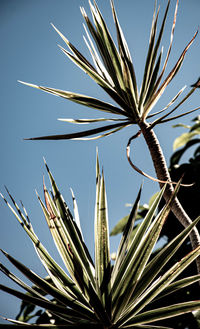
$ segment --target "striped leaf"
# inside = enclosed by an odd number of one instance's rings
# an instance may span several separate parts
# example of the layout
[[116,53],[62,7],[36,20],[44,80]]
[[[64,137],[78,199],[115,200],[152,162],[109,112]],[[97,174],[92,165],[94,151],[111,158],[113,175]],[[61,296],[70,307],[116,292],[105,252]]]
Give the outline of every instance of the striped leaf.
[[159,203],[164,192],[164,187],[159,193],[152,205],[149,211],[142,222],[139,226],[137,231],[127,252],[126,256],[123,260],[117,274],[116,278],[113,283],[112,287],[113,293],[113,300],[117,299],[117,295],[121,293],[122,290],[121,290],[124,285],[126,281],[125,279],[126,275],[129,275],[126,273],[130,273],[131,263],[133,266],[135,259],[135,254],[139,245],[141,242],[142,238],[148,229],[150,225],[151,224]]
[[80,94],[71,92],[58,89],[46,87],[28,83],[22,81],[18,81],[21,83],[28,86],[41,90],[54,95],[56,96],[60,96],[61,97],[85,106],[89,107],[102,111],[115,114],[124,115],[125,115],[125,113],[122,109],[118,108],[113,105],[109,103],[107,103],[95,98]]
[[131,124],[127,121],[126,121],[115,124],[109,125],[107,125],[102,127],[75,133],[59,135],[53,135],[37,137],[25,139],[26,140],[56,140],[75,139],[80,139],[84,138],[88,136],[94,135],[102,132],[107,131],[112,129],[112,132],[116,127],[116,129],[125,127]]
[[[51,277],[56,286],[60,289],[65,289],[75,295],[82,300],[84,300],[81,294],[79,289],[75,286],[73,281],[70,278],[63,270],[54,260],[50,255],[36,235],[30,227],[30,225],[27,227],[12,207],[4,197],[2,196],[4,200],[16,218],[32,241],[40,258]],[[15,206],[18,207],[16,203],[15,202]]]
[[140,295],[142,291],[144,291],[160,272],[164,266],[171,258],[180,247],[188,236],[194,226],[199,222],[200,218],[199,216],[193,223],[186,228],[176,237],[162,249],[159,252],[147,265],[144,271],[140,281],[137,286],[134,292],[134,298],[136,298]]
[[133,93],[132,95],[134,99],[134,102],[137,103],[138,101],[138,94],[136,78],[132,61],[131,56],[129,51],[127,42],[126,41],[122,30],[118,20],[116,12],[114,6],[114,2],[111,0],[111,4],[113,13],[113,16],[116,28],[118,42],[118,46],[121,59],[125,62],[128,68],[128,70],[130,73],[131,82],[130,85],[130,89]]
[[[69,244],[72,257],[76,260],[77,264],[81,264],[80,268],[84,269],[85,274],[93,285],[94,283],[93,270],[94,270],[92,266],[91,257],[88,258],[89,252],[86,247],[82,239],[81,233],[77,225],[72,216],[66,213],[66,207],[63,199],[57,187],[54,179],[46,163],[45,163],[51,182],[58,209],[54,206],[54,211],[56,216],[59,220],[62,231],[64,235],[62,237],[64,241],[66,235],[66,244]],[[53,208],[53,201],[51,204]]]
[[119,119],[112,119],[114,118],[110,119],[101,118],[95,119],[79,119],[63,118],[59,118],[58,120],[60,121],[72,123],[77,124],[87,124],[99,122],[112,121],[123,121]]
[[159,88],[154,94],[151,99],[146,105],[144,109],[143,116],[143,118],[145,118],[152,108],[157,102],[163,93],[167,86],[172,80],[178,72],[181,67],[182,64],[185,56],[188,50],[194,41],[195,37],[196,38],[198,31],[197,31],[192,38],[183,51],[181,55],[173,68]]
[[77,259],[74,255],[71,249],[67,236],[62,227],[57,216],[54,214],[47,198],[50,199],[50,198],[47,194],[47,190],[46,193],[46,202],[48,206],[49,209],[50,207],[50,213],[46,210],[44,205],[43,204],[39,197],[39,200],[43,211],[48,225],[56,246],[61,257],[62,258],[65,265],[70,274],[70,275],[77,284],[79,286],[80,290],[84,291],[85,287],[86,284],[87,286],[87,280],[84,274],[81,270],[80,264]]
[[[52,88],[44,87],[22,82],[28,85],[94,109],[123,116],[127,118],[126,125],[122,122],[112,126],[111,125],[77,133],[45,136],[29,139],[36,140],[51,140],[66,139],[93,140],[108,136],[119,131],[130,124],[136,124],[140,123],[146,119],[162,112],[162,111],[149,116],[150,112],[162,95],[167,86],[177,74],[182,64],[187,52],[197,35],[198,30],[183,51],[173,68],[162,83],[162,79],[171,53],[176,22],[179,0],[176,1],[173,23],[172,24],[170,41],[165,60],[160,74],[159,75],[163,50],[163,47],[160,48],[161,43],[169,10],[170,0],[168,1],[158,33],[157,34],[159,10],[157,10],[157,1],[155,1],[155,6],[150,34],[148,49],[140,93],[138,95],[138,89],[133,63],[128,46],[119,22],[114,5],[114,1],[111,0],[111,6],[117,38],[118,45],[118,49],[114,42],[110,32],[101,12],[95,0],[93,2],[89,1],[93,22],[89,18],[84,8],[81,7],[81,12],[86,23],[84,26],[86,33],[88,39],[84,38],[92,58],[93,64],[90,63],[82,53],[52,24],[53,27],[68,47],[69,51],[60,46],[64,54],[86,73],[116,102],[118,106],[113,105],[95,98],[67,91]],[[189,98],[198,86],[198,83],[192,85],[193,89],[173,110],[153,122],[152,127],[159,123],[160,124],[176,119],[191,113],[199,109],[195,109],[170,118],[166,118]],[[164,109],[164,111],[177,99],[177,94]],[[95,121],[88,120],[87,124]],[[78,122],[78,119],[70,122]]]
[[[200,246],[194,250],[187,255],[173,266],[163,275],[142,294],[134,305],[134,306],[131,312],[129,309],[128,315],[123,318],[122,322],[126,322],[132,318],[136,319],[138,317],[142,316],[142,313],[139,314],[141,315],[137,315],[146,305],[150,303],[150,300],[154,299],[158,294],[164,290],[166,286],[168,286],[190,263],[200,255]],[[152,319],[150,319],[152,320],[148,322],[157,321]],[[145,323],[145,321],[143,318],[143,323]],[[171,307],[173,306],[169,306],[169,308]],[[154,312],[154,310],[151,311]]]
[[[138,246],[135,250],[134,254],[126,272],[123,279],[125,285],[121,287],[121,291],[118,294],[118,299],[116,303],[115,315],[118,319],[120,312],[126,309],[129,301],[131,298],[131,303],[135,304],[135,299],[133,296],[133,292],[137,284],[141,277],[144,270],[149,259],[153,249],[159,237],[161,230],[166,219],[170,211],[171,204],[175,195],[171,198],[169,202],[157,216],[154,220],[146,233],[141,240]],[[178,185],[176,188],[178,189]]]
[[112,272],[112,282],[115,280],[117,273],[118,270],[121,265],[121,264],[125,257],[126,253],[127,252],[131,237],[131,235],[137,214],[139,206],[140,199],[141,193],[141,187],[140,189],[135,202],[133,206],[130,214],[127,220],[127,223],[123,231],[123,234],[119,245],[115,262]]
[[124,328],[131,328],[131,326],[136,324],[143,323],[150,323],[156,321],[173,317],[193,311],[198,310],[199,310],[200,306],[200,301],[190,301],[192,302],[187,302],[168,306],[145,312],[138,315],[137,315],[128,322]]
[[108,30],[107,26],[99,9],[95,1],[94,2],[94,6],[92,5],[90,1],[89,2],[90,6],[97,32],[102,44],[104,47],[104,53],[105,51],[104,59],[105,59],[109,74],[110,74],[115,85],[115,88],[120,95],[124,98],[125,94],[124,93],[125,89],[120,61],[119,53],[118,52],[110,34]]
[[35,305],[39,306],[48,310],[54,313],[64,321],[64,318],[70,319],[70,317],[78,319],[80,318],[80,315],[75,311],[70,308],[71,309],[67,309],[67,307],[59,305],[49,301],[43,300],[39,298],[28,295],[16,290],[10,288],[3,285],[0,285],[0,290],[4,291],[18,298]]
[[174,282],[167,286],[162,293],[160,293],[158,298],[154,299],[156,300],[173,293],[178,291],[180,289],[187,287],[192,284],[200,281],[200,275],[198,274],[193,276],[192,276],[181,279]]
[[[20,271],[31,281],[45,293],[50,295],[55,298],[58,302],[69,307],[72,307],[78,312],[84,313],[85,315],[90,317],[93,318],[93,315],[90,309],[77,301],[76,300],[74,295],[71,295],[61,291],[36,274],[31,270],[18,261],[14,258],[5,252],[3,252],[4,254],[13,265]],[[32,294],[36,295],[36,297],[40,298],[40,299],[48,301],[47,299],[46,299],[35,291],[31,291]],[[24,286],[24,289],[25,287],[27,291],[31,290]]]
[[[150,307],[151,302],[190,285],[199,280],[199,275],[188,277],[174,281],[200,254],[200,246],[191,252],[159,276],[162,269],[182,244],[200,219],[198,218],[165,247],[159,251],[154,258],[150,260],[151,254],[170,209],[171,204],[180,184],[176,186],[175,193],[168,203],[155,218],[155,212],[164,192],[165,187],[157,194],[144,219],[135,229],[133,241],[129,243],[130,236],[132,231],[139,204],[141,189],[139,192],[126,225],[119,247],[115,265],[111,268],[106,192],[105,188],[104,175],[100,173],[98,155],[97,151],[96,172],[95,237],[95,266],[84,242],[80,228],[80,223],[75,200],[74,199],[75,219],[67,206],[45,161],[45,163],[52,186],[52,196],[48,191],[44,183],[44,195],[45,203],[38,197],[48,225],[57,248],[68,270],[70,278],[49,254],[35,234],[26,211],[22,212],[9,192],[14,208],[3,198],[34,244],[37,253],[51,280],[45,280],[10,255],[3,251],[8,260],[24,275],[33,283],[33,287],[29,286],[7,269],[4,265],[0,264],[0,271],[26,291],[25,293],[0,285],[0,289],[28,303],[44,308],[54,316],[64,325],[75,327],[80,324],[84,326],[88,325],[110,327],[115,324],[116,328],[127,328],[131,326],[135,328],[154,328],[150,323],[188,311],[199,308],[199,300],[195,304],[179,303],[176,312],[174,305],[169,305],[169,307],[145,311],[146,306]],[[18,326],[20,322],[10,320]]]
[[158,16],[158,11],[156,15],[156,6],[154,12],[153,16],[152,25],[150,33],[150,37],[148,51],[145,66],[143,77],[139,101],[139,110],[142,111],[142,107],[148,88],[148,84],[150,77],[152,74],[152,68],[153,64],[152,64],[154,52],[154,47],[156,35],[157,26]]
[[104,176],[100,177],[99,174],[97,179],[101,178],[99,183],[98,181],[97,192],[96,214],[95,229],[95,257],[96,271],[97,283],[99,287],[103,304],[109,315],[111,312],[110,287],[111,287],[111,268],[110,257],[109,234],[108,224],[107,205],[107,201],[105,187]]

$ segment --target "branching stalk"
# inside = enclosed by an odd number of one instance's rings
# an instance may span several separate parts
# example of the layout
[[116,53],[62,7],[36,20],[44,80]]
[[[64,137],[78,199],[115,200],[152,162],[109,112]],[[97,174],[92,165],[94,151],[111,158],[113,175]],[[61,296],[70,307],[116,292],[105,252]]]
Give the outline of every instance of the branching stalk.
[[[157,137],[155,133],[149,124],[145,122],[140,122],[139,125],[142,133],[149,149],[154,166],[158,180],[165,181],[171,182],[171,178],[168,169],[164,155]],[[171,208],[172,211],[175,216],[184,227],[186,227],[192,223],[192,221],[181,205],[177,197],[173,201]],[[200,244],[200,238],[199,233],[196,227],[194,227],[190,234],[190,238],[191,244],[193,249],[197,248]],[[173,185],[171,183],[167,184],[163,197],[167,203],[168,202],[174,190]],[[198,273],[200,273],[200,256],[196,260]],[[159,183],[161,188],[163,187],[163,183]]]

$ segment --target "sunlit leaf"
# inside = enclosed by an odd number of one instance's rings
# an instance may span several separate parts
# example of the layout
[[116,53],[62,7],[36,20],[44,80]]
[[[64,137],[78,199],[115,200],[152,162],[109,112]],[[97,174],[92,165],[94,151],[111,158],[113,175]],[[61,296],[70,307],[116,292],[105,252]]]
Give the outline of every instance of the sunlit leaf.
[[173,150],[175,150],[180,147],[184,146],[195,136],[200,134],[200,128],[199,130],[195,130],[191,132],[185,133],[184,133],[175,139],[173,146]]
[[160,308],[142,313],[139,315],[137,315],[126,324],[126,328],[128,328],[135,324],[143,323],[147,323],[173,317],[176,316],[192,311],[199,310],[200,306],[200,302],[198,301],[194,301],[192,302],[188,302],[172,305],[165,307]]
[[191,147],[196,144],[200,144],[200,139],[195,139],[197,138],[193,139],[192,139],[187,142],[184,147],[179,150],[175,151],[171,157],[170,162],[170,167],[175,165],[178,164],[182,156],[185,152],[186,151]]

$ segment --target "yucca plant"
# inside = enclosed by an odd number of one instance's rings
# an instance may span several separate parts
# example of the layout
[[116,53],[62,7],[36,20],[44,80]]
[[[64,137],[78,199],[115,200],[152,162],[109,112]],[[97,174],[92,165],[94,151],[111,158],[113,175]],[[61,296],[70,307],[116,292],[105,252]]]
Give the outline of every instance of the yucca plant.
[[[160,191],[144,219],[138,227],[134,239],[129,243],[140,201],[141,189],[138,194],[130,214],[119,245],[115,262],[111,261],[110,250],[106,192],[104,174],[100,172],[99,162],[97,156],[96,175],[96,197],[94,223],[95,247],[95,261],[90,255],[83,238],[78,212],[77,204],[72,192],[74,204],[74,217],[72,214],[62,196],[46,163],[46,167],[51,184],[52,191],[50,194],[43,182],[44,198],[44,203],[38,195],[38,199],[56,246],[65,266],[65,270],[53,259],[35,233],[25,209],[21,210],[7,189],[14,206],[10,205],[6,199],[2,196],[20,224],[33,243],[36,253],[47,272],[48,278],[41,277],[6,252],[1,250],[7,259],[24,275],[34,284],[32,287],[23,281],[2,264],[0,264],[0,270],[8,277],[25,290],[27,294],[0,284],[0,289],[26,302],[46,309],[50,321],[46,324],[36,326],[46,328],[118,328],[165,328],[158,325],[157,321],[200,309],[200,300],[185,302],[173,305],[169,300],[169,305],[161,308],[155,308],[153,302],[184,287],[192,284],[200,280],[199,274],[174,281],[184,270],[188,265],[200,255],[200,245],[163,273],[163,268],[179,248],[199,221],[200,216],[152,258],[150,258],[164,223],[170,211],[171,205],[180,184],[177,185],[175,191],[169,201],[155,218],[156,210],[164,193],[166,186]],[[25,323],[17,320],[7,319],[15,324],[7,326],[12,327],[26,325]],[[26,324],[30,327],[34,327],[34,324]]]
[[[147,55],[142,83],[140,91],[138,87],[133,64],[129,49],[118,20],[113,0],[111,0],[111,5],[117,37],[118,46],[115,45],[105,21],[95,0],[93,4],[89,1],[93,21],[88,17],[83,7],[81,11],[86,24],[84,27],[87,37],[85,41],[91,55],[93,63],[89,62],[63,34],[53,25],[54,28],[66,44],[71,52],[68,51],[62,47],[60,47],[64,54],[69,58],[93,79],[112,99],[115,103],[111,104],[95,98],[67,91],[25,83],[25,84],[83,105],[114,115],[112,118],[86,119],[62,119],[67,122],[91,124],[95,122],[103,123],[111,121],[108,125],[104,125],[97,128],[76,133],[38,137],[29,139],[37,140],[80,139],[96,139],[110,135],[130,125],[138,125],[139,129],[138,133],[129,139],[127,146],[127,157],[132,167],[139,172],[147,177],[151,177],[135,166],[130,159],[130,145],[132,140],[142,134],[148,146],[150,152],[157,176],[154,180],[158,181],[162,189],[164,183],[168,183],[164,193],[164,197],[167,203],[172,195],[174,189],[160,144],[153,129],[157,124],[163,124],[167,122],[184,116],[199,109],[199,107],[172,117],[169,116],[184,104],[199,86],[199,80],[195,83],[181,100],[171,110],[167,111],[183,93],[185,86],[180,90],[164,108],[157,112],[151,113],[151,112],[167,87],[177,74],[183,62],[185,56],[197,35],[198,30],[186,46],[175,64],[166,77],[164,76],[171,51],[179,1],[177,0],[171,32],[171,38],[165,59],[162,65],[163,49],[161,43],[170,4],[170,0],[167,3],[166,10],[158,31],[158,22],[159,10],[155,0],[155,8],[153,16]],[[192,223],[191,219],[186,213],[176,197],[171,205],[171,209],[179,221],[186,227]],[[190,235],[191,243],[194,249],[200,245],[200,236],[195,226]],[[200,274],[200,259],[197,259],[197,265],[198,271]],[[156,116],[159,117],[150,123],[150,120]]]

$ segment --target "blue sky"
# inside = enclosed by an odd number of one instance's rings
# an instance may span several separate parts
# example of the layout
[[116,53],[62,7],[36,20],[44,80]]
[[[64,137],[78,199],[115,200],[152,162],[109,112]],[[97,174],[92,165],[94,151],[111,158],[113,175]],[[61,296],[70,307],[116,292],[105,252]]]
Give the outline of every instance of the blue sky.
[[[87,244],[93,254],[93,221],[95,194],[95,162],[96,146],[99,150],[100,161],[104,168],[107,190],[110,227],[112,228],[128,211],[124,204],[133,202],[143,178],[133,171],[129,165],[125,154],[127,139],[137,132],[137,127],[130,127],[110,137],[91,142],[71,141],[24,141],[22,138],[75,131],[80,127],[57,121],[57,118],[85,118],[102,117],[102,114],[62,99],[22,85],[16,81],[19,80],[80,93],[106,100],[110,99],[94,83],[61,52],[57,45],[65,46],[60,38],[50,25],[51,22],[81,51],[89,58],[88,50],[83,40],[84,29],[82,25],[83,21],[79,8],[83,6],[89,15],[88,1],[84,0],[28,0],[0,0],[0,29],[1,51],[0,71],[1,109],[0,131],[1,145],[0,189],[4,194],[4,183],[17,201],[22,200],[28,212],[36,232],[47,248],[61,265],[62,264],[56,251],[35,194],[35,188],[42,197],[42,178],[45,171],[43,160],[44,156],[67,202],[72,208],[70,189],[72,187],[78,202],[82,227]],[[154,0],[133,1],[129,0],[115,0],[116,9],[134,61],[138,82],[140,86],[143,71],[154,4]],[[46,275],[35,254],[34,248],[9,210],[0,202],[1,216],[0,247],[41,275]],[[200,24],[200,4],[198,0],[182,0],[180,3],[171,57],[168,66],[169,71]],[[187,54],[182,69],[157,105],[155,110],[162,109],[169,101],[185,84],[189,86],[196,81],[200,74],[199,56],[200,52],[200,39],[199,35]],[[163,127],[155,128],[168,162],[171,153],[173,140],[181,133],[182,129],[173,129],[170,122]],[[136,164],[151,175],[155,175],[147,149],[141,137],[134,143],[133,157]],[[0,314],[14,318],[19,308],[19,302],[13,297],[0,292]],[[109,2],[109,0],[97,1],[113,35],[114,30]],[[163,41],[165,54],[168,45],[175,4],[175,0],[172,0]],[[158,190],[158,184],[145,179],[142,200],[147,203],[152,194]],[[185,106],[182,111],[193,109],[200,104],[199,90]],[[116,250],[118,238],[111,238],[111,252]],[[17,288],[14,284],[1,275],[1,283]],[[167,3],[167,0],[161,0],[161,17]],[[192,116],[178,121],[189,124]],[[4,257],[0,256],[3,263],[8,265]],[[9,269],[15,270],[9,265]]]

